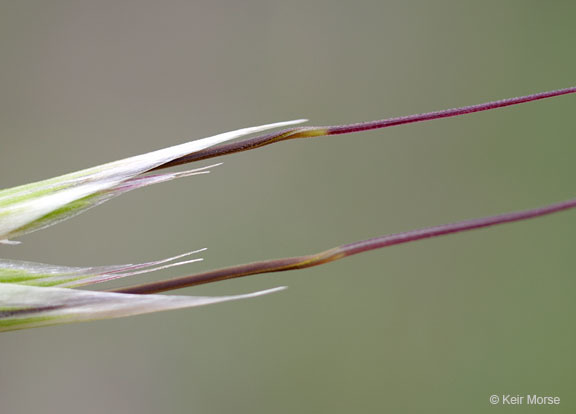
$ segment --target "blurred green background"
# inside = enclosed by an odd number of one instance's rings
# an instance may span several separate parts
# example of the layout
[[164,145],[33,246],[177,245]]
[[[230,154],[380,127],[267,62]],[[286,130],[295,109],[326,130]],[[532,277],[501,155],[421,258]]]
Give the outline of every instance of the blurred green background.
[[[515,409],[489,405],[489,395],[533,393],[561,397],[560,407],[521,407],[522,411],[566,413],[576,411],[576,333],[574,329],[576,274],[574,212],[537,220],[390,248],[304,271],[260,276],[180,291],[187,294],[231,294],[287,285],[287,291],[262,298],[180,311],[3,334],[0,339],[0,409],[2,413],[297,413],[405,412],[480,413]],[[307,116],[313,125],[348,123],[447,108],[574,85],[576,58],[574,51],[576,2],[564,1],[383,1],[169,0],[165,1],[1,0],[0,5],[0,187],[13,186],[241,127]],[[21,247],[2,246],[2,257],[68,265],[100,265],[148,261],[207,246],[204,262],[138,278],[135,283],[268,258],[303,254],[378,235],[546,204],[574,196],[575,97],[568,96],[497,111],[371,132],[284,143],[229,157],[210,175],[189,178],[131,193],[70,221],[24,238]]]

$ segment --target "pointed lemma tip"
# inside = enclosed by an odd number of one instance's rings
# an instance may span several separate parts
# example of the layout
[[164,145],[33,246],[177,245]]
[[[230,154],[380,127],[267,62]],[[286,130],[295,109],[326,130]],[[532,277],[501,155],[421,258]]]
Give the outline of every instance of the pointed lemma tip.
[[280,286],[278,287],[277,287],[260,291],[255,293],[255,295],[259,296],[277,292],[287,289],[287,286]]

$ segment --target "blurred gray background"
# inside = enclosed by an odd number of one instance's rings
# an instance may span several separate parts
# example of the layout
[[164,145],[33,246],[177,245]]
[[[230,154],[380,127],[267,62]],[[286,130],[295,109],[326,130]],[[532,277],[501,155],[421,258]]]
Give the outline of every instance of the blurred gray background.
[[[288,291],[252,300],[129,318],[8,333],[0,337],[0,409],[2,413],[297,413],[406,412],[478,413],[511,409],[488,404],[490,394],[536,394],[562,397],[560,407],[536,407],[535,412],[574,412],[576,405],[575,307],[576,271],[574,212],[547,218],[381,250],[313,269],[254,277],[180,291],[184,294],[234,294],[287,284]],[[576,3],[567,1],[301,1],[1,0],[0,5],[0,187],[10,187],[241,127],[307,116],[313,125],[349,123],[448,108],[574,85],[576,59],[574,49]],[[288,142],[229,157],[211,175],[188,178],[134,192],[58,226],[23,238],[24,245],[2,247],[2,257],[68,265],[101,265],[148,261],[207,246],[204,262],[131,280],[136,283],[269,258],[311,253],[343,243],[399,231],[541,205],[574,196],[575,97],[568,96],[487,113],[358,134]]]

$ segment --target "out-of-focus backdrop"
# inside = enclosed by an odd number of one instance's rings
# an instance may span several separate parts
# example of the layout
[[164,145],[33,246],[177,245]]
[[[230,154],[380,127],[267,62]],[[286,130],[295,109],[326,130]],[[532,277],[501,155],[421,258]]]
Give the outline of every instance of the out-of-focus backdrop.
[[[0,341],[0,409],[2,413],[297,413],[406,412],[481,413],[505,407],[489,405],[490,394],[533,394],[561,397],[555,413],[575,411],[576,336],[574,328],[576,282],[576,215],[570,212],[547,218],[381,250],[317,268],[249,278],[181,291],[187,294],[234,294],[287,284],[288,291],[256,299],[181,311],[2,334]],[[574,45],[576,3],[523,1],[218,1],[80,1],[2,0],[0,4],[0,187],[14,186],[240,127],[305,117],[314,125],[354,122],[442,109],[569,86],[576,80]],[[23,238],[24,245],[2,247],[1,257],[67,265],[101,265],[147,261],[207,246],[204,262],[131,280],[136,283],[269,258],[304,254],[372,236],[541,205],[575,196],[575,97],[567,96],[497,111],[365,133],[284,143],[229,157],[211,175],[193,177],[131,193],[67,222]]]

